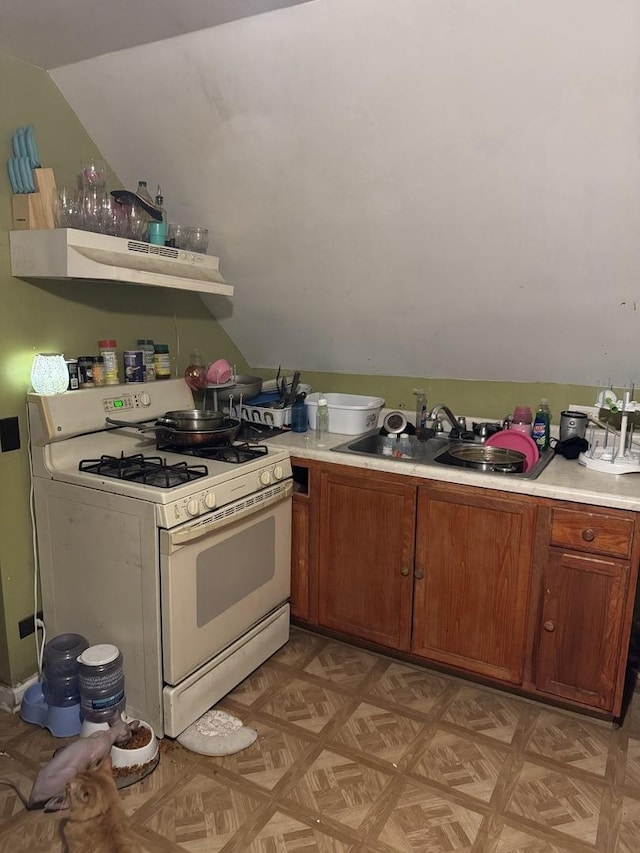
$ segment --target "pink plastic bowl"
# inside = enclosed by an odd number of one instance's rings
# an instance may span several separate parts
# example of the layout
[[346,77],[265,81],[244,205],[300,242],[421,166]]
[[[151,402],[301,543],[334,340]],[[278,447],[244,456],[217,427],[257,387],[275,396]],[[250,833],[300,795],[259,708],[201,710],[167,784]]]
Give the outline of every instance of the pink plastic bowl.
[[232,367],[226,359],[218,359],[209,366],[207,373],[207,379],[209,383],[213,385],[224,384],[230,381],[232,374]]

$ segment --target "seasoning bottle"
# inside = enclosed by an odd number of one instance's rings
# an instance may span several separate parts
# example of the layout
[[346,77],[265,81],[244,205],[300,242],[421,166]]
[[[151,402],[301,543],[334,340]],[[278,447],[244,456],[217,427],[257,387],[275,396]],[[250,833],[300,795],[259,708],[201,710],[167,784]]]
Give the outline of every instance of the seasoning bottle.
[[98,356],[93,358],[93,380],[95,386],[102,386],[106,384],[105,379],[104,360],[103,356]]
[[114,385],[119,384],[119,374],[117,353],[116,346],[116,341],[112,339],[98,340],[99,351],[104,363],[104,376],[106,385]]
[[78,373],[79,387],[82,388],[94,387],[93,373],[94,357],[92,356],[80,356],[78,360]]
[[529,435],[531,434],[532,416],[531,408],[527,406],[516,406],[513,415],[510,426],[510,430],[515,430]]
[[144,381],[153,381],[156,379],[155,360],[155,349],[153,339],[137,339],[138,348],[144,352]]
[[546,399],[542,398],[536,410],[532,431],[532,437],[538,446],[540,451],[545,450],[549,447],[551,414],[549,405]]
[[320,396],[317,403],[316,418],[316,438],[321,445],[326,441],[329,431],[329,415],[328,402],[326,398],[322,396]]
[[78,363],[78,359],[71,359],[66,359],[67,366],[69,374],[69,381],[68,390],[79,390]]
[[155,377],[159,380],[171,378],[171,368],[169,346],[166,344],[162,343],[160,344],[154,344],[154,357]]
[[291,416],[291,429],[293,432],[302,433],[307,432],[308,426],[307,406],[305,402],[306,394],[303,392],[296,395],[294,404],[292,405]]

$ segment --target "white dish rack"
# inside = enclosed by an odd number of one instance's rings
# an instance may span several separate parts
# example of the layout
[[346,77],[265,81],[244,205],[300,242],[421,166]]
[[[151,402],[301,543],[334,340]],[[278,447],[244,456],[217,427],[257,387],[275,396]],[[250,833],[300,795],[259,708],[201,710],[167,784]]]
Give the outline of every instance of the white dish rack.
[[230,417],[251,423],[274,427],[290,426],[291,422],[291,415],[292,407],[280,408],[253,406],[249,404],[244,404],[240,406],[225,407],[224,411],[228,413]]

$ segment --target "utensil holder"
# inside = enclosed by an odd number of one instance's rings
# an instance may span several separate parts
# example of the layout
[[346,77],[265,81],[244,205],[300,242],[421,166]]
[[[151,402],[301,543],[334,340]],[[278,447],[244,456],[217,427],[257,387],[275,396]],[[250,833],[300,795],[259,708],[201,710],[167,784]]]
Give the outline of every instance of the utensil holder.
[[54,228],[54,201],[56,190],[54,171],[52,168],[37,168],[33,170],[34,180],[37,190],[33,193],[12,194],[12,230],[41,230]]

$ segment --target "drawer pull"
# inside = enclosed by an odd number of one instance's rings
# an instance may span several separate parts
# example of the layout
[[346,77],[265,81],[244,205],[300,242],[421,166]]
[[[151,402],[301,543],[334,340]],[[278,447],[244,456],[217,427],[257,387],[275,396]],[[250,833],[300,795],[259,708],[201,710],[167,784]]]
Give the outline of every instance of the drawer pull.
[[550,620],[548,620],[543,623],[543,627],[545,631],[550,632],[554,632],[556,627],[554,622]]
[[595,532],[592,528],[587,528],[582,531],[581,537],[584,541],[591,542],[595,539]]
[[408,576],[410,571],[408,567],[407,568],[406,566],[401,568],[401,575],[404,576]]
[[424,573],[422,571],[418,570],[417,569],[414,573],[414,577],[417,579],[421,579],[424,577]]

